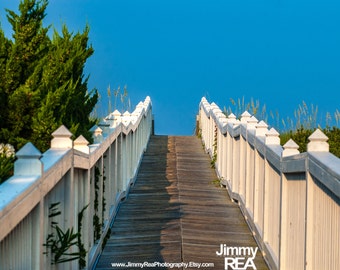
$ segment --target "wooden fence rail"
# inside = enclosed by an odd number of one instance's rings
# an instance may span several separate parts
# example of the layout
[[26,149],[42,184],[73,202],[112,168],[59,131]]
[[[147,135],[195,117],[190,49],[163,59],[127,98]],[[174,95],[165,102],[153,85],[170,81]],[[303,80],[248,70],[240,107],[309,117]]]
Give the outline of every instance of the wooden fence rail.
[[[94,143],[90,145],[82,135],[73,141],[71,132],[63,125],[52,134],[51,148],[42,154],[31,143],[27,144],[16,153],[17,158],[14,168],[14,175],[0,186],[0,269],[79,269],[79,260],[56,264],[52,264],[71,257],[64,255],[60,257],[56,255],[61,249],[43,254],[47,250],[46,244],[57,243],[58,240],[67,238],[57,237],[71,231],[75,236],[75,242],[68,251],[78,252],[81,245],[87,253],[84,257],[85,267],[91,269],[100,252],[111,223],[119,205],[120,200],[124,197],[135,177],[142,157],[150,137],[152,129],[152,110],[151,101],[148,96],[144,102],[140,102],[132,113],[126,112],[122,114],[116,111],[107,116],[101,123],[91,129],[93,133]],[[57,226],[60,230],[59,234],[55,231]]]
[[206,150],[210,154],[222,184],[226,186],[231,196],[239,205],[262,250],[265,257],[272,269],[338,269],[340,261],[340,159],[329,153],[328,139],[318,128],[309,138],[307,153],[299,153],[297,144],[291,140],[281,147],[279,133],[273,128],[269,129],[266,123],[258,120],[247,112],[242,113],[241,119],[237,119],[233,113],[226,117],[217,105],[202,98],[198,115],[199,131]]

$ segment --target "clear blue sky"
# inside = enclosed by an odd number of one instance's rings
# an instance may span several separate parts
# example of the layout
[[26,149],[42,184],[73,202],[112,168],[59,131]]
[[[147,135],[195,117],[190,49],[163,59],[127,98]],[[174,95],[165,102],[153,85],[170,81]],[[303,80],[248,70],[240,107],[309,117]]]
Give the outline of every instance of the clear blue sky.
[[[336,0],[164,0],[91,0],[50,0],[44,25],[51,24],[59,30],[62,23],[66,24],[70,30],[81,31],[88,22],[90,26],[90,41],[96,52],[87,62],[86,73],[90,75],[89,87],[98,89],[102,96],[101,105],[97,112],[102,115],[107,115],[107,90],[108,84],[113,89],[127,85],[130,98],[133,106],[148,95],[152,98],[157,134],[193,135],[196,114],[201,97],[205,96],[222,107],[230,104],[229,100],[245,97],[246,101],[253,98],[266,105],[268,111],[278,111],[281,116],[291,115],[302,101],[319,106],[320,113],[333,112],[340,107],[340,2]],[[3,29],[10,35],[5,14],[4,7],[16,10],[20,0],[0,0],[0,20]]]

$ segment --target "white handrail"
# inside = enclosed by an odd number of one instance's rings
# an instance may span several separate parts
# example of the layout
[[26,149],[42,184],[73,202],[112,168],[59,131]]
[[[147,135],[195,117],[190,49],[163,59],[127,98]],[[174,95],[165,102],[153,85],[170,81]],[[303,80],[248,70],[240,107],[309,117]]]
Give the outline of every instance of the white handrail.
[[[144,102],[140,102],[131,114],[127,112],[123,114],[117,111],[112,113],[96,126],[92,128],[94,143],[90,145],[83,136],[79,136],[76,140],[72,141],[71,134],[63,125],[52,134],[51,148],[42,154],[30,143],[26,145],[16,153],[17,159],[14,166],[14,175],[0,186],[0,269],[53,269],[51,262],[51,257],[43,254],[47,249],[43,246],[52,230],[49,216],[49,208],[53,203],[58,203],[58,209],[61,213],[54,219],[63,230],[72,229],[78,232],[78,215],[84,208],[82,224],[80,231],[82,242],[87,253],[85,259],[89,270],[94,264],[119,205],[120,200],[126,196],[130,186],[134,181],[144,152],[147,146],[152,130],[152,106],[149,96]],[[59,264],[58,269],[78,269],[78,261]],[[77,247],[73,247],[73,251],[77,251]]]
[[264,122],[257,119],[246,112],[237,120],[233,114],[228,116],[224,115],[217,105],[202,98],[200,103],[198,116],[199,132],[206,150],[210,154],[221,182],[227,189],[232,199],[238,202],[255,237],[271,269],[336,269],[340,264],[339,252],[340,248],[340,159],[329,153],[327,138],[320,130],[316,130],[309,138],[308,151],[304,153],[299,153],[297,144],[291,140],[282,147],[280,144],[279,133],[272,129],[268,130],[268,125]]

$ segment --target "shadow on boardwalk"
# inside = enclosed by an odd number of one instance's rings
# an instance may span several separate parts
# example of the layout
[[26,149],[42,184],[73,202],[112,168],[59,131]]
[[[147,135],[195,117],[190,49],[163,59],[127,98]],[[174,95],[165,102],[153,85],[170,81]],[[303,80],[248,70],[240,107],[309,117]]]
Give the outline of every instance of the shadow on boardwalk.
[[[213,182],[217,179],[215,172],[211,169],[209,157],[204,152],[200,142],[196,137],[182,137],[152,136],[147,151],[144,155],[135,185],[131,189],[128,198],[123,202],[113,225],[111,235],[99,259],[96,269],[142,269],[171,269],[198,269],[198,264],[202,264],[200,269],[224,269],[224,256],[217,256],[216,251],[220,250],[221,243],[231,247],[256,247],[256,244],[237,205],[231,202],[226,190],[215,186]],[[261,255],[258,251],[254,261],[257,269],[268,269]]]
[[[102,253],[96,269],[133,269],[133,263],[156,262],[162,263],[169,262],[181,262],[180,208],[176,164],[176,157],[174,140],[164,136],[154,136],[150,141],[148,148],[143,158],[139,171],[135,185],[131,188],[129,196],[122,204],[111,230],[111,236],[106,245]],[[114,263],[124,263],[127,267],[113,266]],[[135,267],[135,269],[142,269],[139,267]],[[151,269],[158,269],[154,267]]]

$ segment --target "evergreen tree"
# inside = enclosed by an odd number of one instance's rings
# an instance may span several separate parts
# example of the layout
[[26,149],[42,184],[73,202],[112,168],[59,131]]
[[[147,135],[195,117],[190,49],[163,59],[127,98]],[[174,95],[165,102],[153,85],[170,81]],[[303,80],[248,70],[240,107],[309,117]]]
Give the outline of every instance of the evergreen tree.
[[[81,134],[90,138],[89,129],[95,123],[88,118],[97,102],[98,96],[93,90],[89,96],[87,88],[88,76],[85,80],[83,74],[85,62],[93,53],[93,47],[87,47],[89,28],[85,28],[84,32],[73,35],[67,30],[65,25],[62,30],[62,36],[55,31],[51,46],[48,54],[42,62],[43,69],[40,87],[40,93],[47,93],[43,97],[43,102],[44,106],[41,106],[33,119],[33,137],[34,141],[39,141],[42,137],[44,142],[49,143],[51,133],[62,124],[66,125],[76,137]],[[54,88],[54,92],[49,90]]]
[[0,115],[0,130],[6,126],[6,124],[8,116],[8,109],[6,105],[7,103],[8,105],[8,96],[6,91],[5,90],[5,84],[6,66],[11,45],[11,42],[6,38],[2,29],[0,27],[0,102],[1,106]]
[[71,34],[64,25],[61,36],[55,30],[52,40],[48,35],[49,27],[43,27],[43,21],[48,1],[22,0],[19,6],[19,15],[9,9],[7,17],[13,29],[13,42],[8,41],[0,31],[0,41],[4,40],[4,45],[0,45],[0,69],[4,72],[1,78],[4,83],[0,84],[0,98],[6,102],[7,106],[6,112],[0,112],[0,119],[7,118],[5,122],[1,124],[0,141],[10,142],[18,149],[29,140],[42,151],[49,148],[52,132],[62,124],[68,127],[75,136],[82,134],[90,140],[89,128],[95,123],[88,118],[98,100],[98,95],[95,89],[88,93],[87,87],[88,77],[84,78],[84,66],[86,61],[93,53],[93,48],[88,45],[88,37],[89,29],[87,25],[82,33]]

